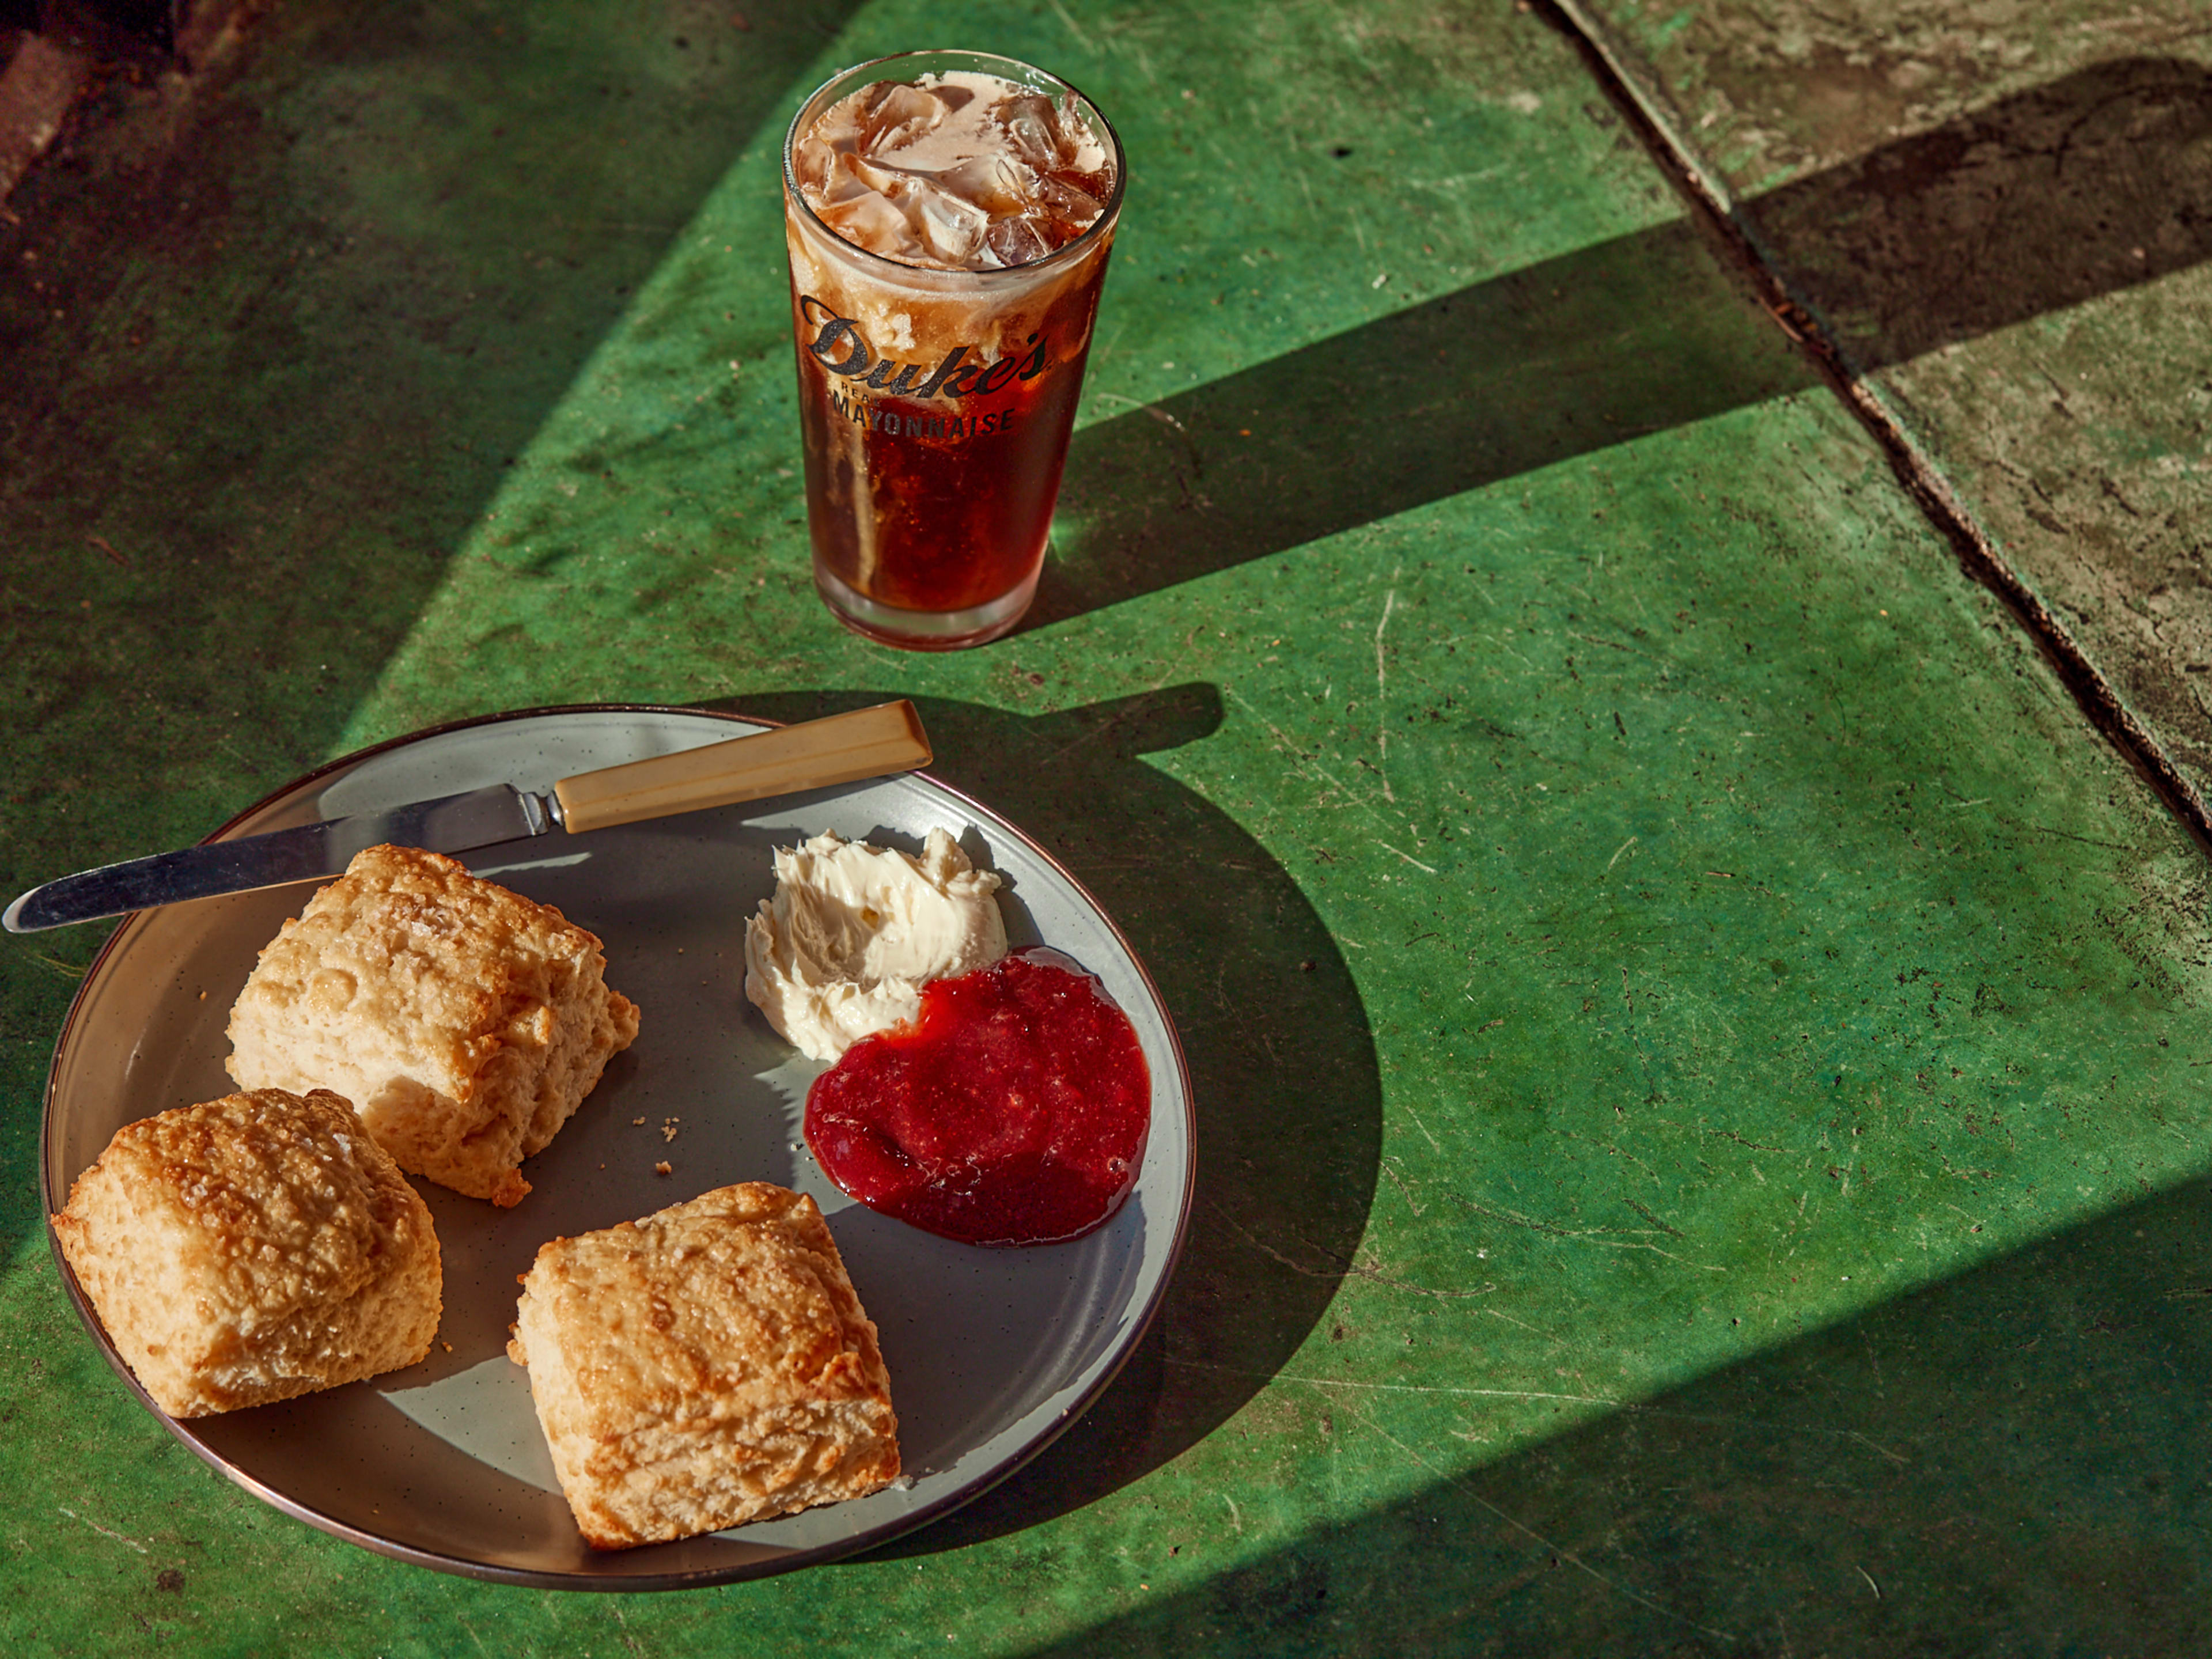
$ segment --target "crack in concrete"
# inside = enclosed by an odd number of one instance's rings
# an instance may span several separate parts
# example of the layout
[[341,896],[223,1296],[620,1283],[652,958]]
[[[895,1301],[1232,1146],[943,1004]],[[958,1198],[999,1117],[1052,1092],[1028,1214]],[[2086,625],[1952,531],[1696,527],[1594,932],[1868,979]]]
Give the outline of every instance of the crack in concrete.
[[1703,167],[1670,111],[1638,76],[1601,21],[1578,0],[1520,0],[1574,45],[1593,76],[1690,208],[1692,219],[1752,289],[1755,297],[1877,443],[1909,497],[1950,544],[1966,574],[1996,595],[2026,630],[2091,722],[2129,761],[2206,853],[2212,854],[2212,807],[2125,702],[2063,622],[2002,556],[1994,539],[1957,495],[1933,458],[1891,412],[1878,386],[1850,368],[1842,350],[1764,254],[1729,189]]

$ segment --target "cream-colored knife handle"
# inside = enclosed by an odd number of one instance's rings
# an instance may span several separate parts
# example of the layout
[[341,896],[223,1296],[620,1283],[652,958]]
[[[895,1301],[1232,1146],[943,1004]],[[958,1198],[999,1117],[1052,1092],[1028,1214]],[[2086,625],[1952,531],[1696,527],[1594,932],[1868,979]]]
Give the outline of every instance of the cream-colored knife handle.
[[570,777],[554,786],[565,829],[573,833],[882,776],[927,765],[933,751],[911,702],[901,701]]

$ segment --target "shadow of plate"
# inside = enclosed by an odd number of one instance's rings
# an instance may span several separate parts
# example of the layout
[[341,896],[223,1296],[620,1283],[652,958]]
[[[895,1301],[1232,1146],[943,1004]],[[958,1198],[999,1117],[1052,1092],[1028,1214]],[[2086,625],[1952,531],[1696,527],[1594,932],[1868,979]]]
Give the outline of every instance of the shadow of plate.
[[[1182,1257],[1156,1324],[1117,1380],[1073,1427],[1020,1473],[956,1514],[871,1557],[936,1553],[1021,1528],[1085,1505],[1170,1461],[1225,1421],[1296,1351],[1327,1308],[1364,1231],[1379,1171],[1382,1091],[1372,1036],[1356,986],[1322,921],[1286,870],[1228,817],[1142,758],[1208,736],[1221,720],[1218,690],[1196,684],[1036,717],[945,699],[915,698],[939,757],[932,773],[1003,813],[1042,844],[1099,900],[1147,968],[1178,1030],[1189,1069],[1197,1126],[1197,1192]],[[879,691],[736,695],[712,707],[790,721],[883,700]]]

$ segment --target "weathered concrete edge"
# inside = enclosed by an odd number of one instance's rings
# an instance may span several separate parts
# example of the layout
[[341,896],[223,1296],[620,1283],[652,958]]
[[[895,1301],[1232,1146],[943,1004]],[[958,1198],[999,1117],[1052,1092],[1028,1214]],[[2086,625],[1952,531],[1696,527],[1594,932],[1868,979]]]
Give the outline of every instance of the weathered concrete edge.
[[[15,190],[53,147],[106,72],[100,64],[114,42],[65,41],[53,34],[26,33],[0,72],[0,212]],[[135,56],[149,67],[159,67],[155,96],[175,98],[201,73],[231,54],[243,33],[276,0],[198,0],[186,7],[168,54],[141,42]]]
[[1996,541],[1958,495],[1934,459],[1893,410],[1878,383],[1856,373],[1822,324],[1780,274],[1723,182],[1686,136],[1682,116],[1604,23],[1577,0],[1520,0],[1571,39],[1595,77],[1691,207],[1693,217],[1717,243],[1776,323],[1811,359],[1821,375],[1881,447],[1902,487],[1953,548],[1967,574],[1996,593],[2030,635],[2095,727],[2116,745],[2189,830],[2202,851],[2212,855],[2212,807],[2029,581],[2004,558]]
[[4,203],[15,185],[52,144],[88,78],[89,62],[85,57],[37,35],[26,36],[0,76],[0,203]]

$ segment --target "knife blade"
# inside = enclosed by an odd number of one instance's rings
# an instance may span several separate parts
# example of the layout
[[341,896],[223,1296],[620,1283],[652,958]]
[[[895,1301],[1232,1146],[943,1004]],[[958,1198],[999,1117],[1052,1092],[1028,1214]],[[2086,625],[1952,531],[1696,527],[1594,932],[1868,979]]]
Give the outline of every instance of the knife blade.
[[913,704],[901,701],[571,776],[542,794],[507,784],[111,864],[49,882],[18,896],[0,915],[0,925],[19,934],[181,901],[337,876],[357,852],[389,842],[449,854],[547,834],[556,827],[570,834],[878,777],[927,765],[933,754]]

